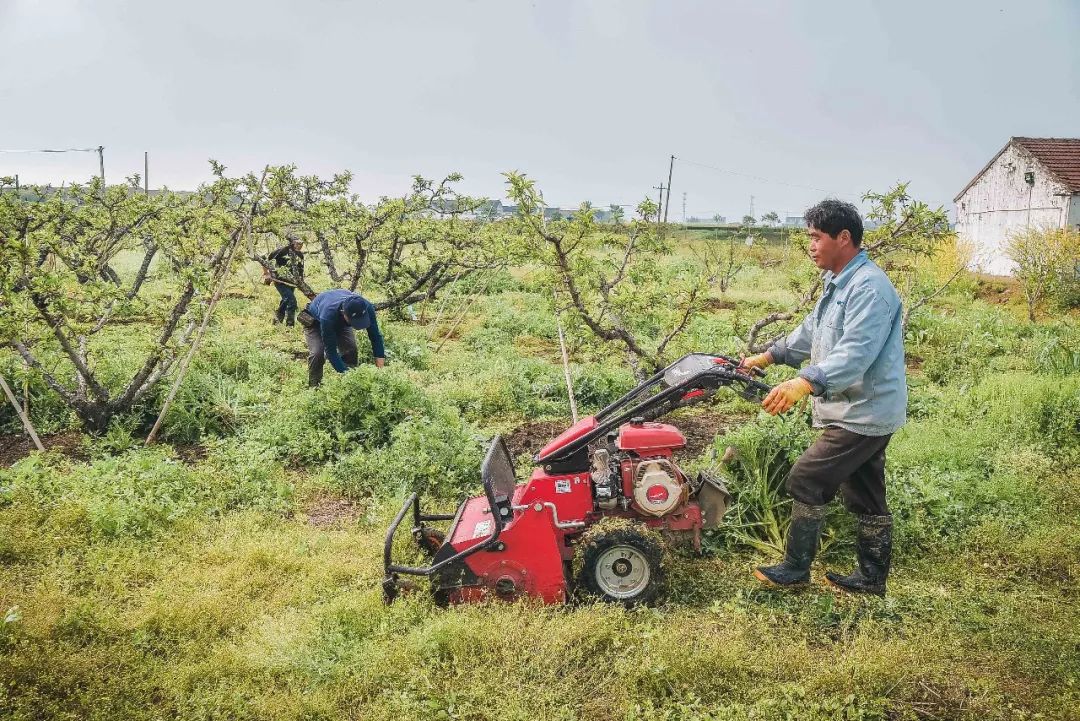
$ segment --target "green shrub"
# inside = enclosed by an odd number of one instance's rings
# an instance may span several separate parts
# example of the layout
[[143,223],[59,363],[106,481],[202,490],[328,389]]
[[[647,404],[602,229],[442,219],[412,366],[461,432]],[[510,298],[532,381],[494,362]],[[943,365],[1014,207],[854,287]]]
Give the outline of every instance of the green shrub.
[[962,313],[947,316],[940,312],[921,314],[912,319],[907,331],[906,342],[909,350],[924,358],[923,372],[928,379],[942,385],[976,381],[985,373],[994,369],[993,361],[1002,357],[1007,361],[1019,360],[1014,351],[1017,344],[1019,324],[994,309],[977,307]]
[[969,389],[947,388],[938,393],[934,408],[899,430],[887,451],[889,501],[901,524],[903,534],[909,543],[924,544],[942,538],[955,538],[987,518],[1002,519],[1016,525],[1035,517],[1040,510],[1036,501],[1041,495],[1038,485],[1046,479],[1046,468],[1074,463],[1080,455],[1080,378],[1057,378],[1016,373],[990,375]]
[[566,387],[560,367],[535,358],[524,358],[507,353],[500,355],[463,354],[455,357],[445,368],[445,374],[434,390],[442,398],[457,407],[466,418],[483,426],[511,417],[537,417],[549,415],[564,415],[568,407]]
[[[383,330],[386,356],[389,364],[414,370],[424,370],[429,367],[431,359],[431,353],[429,349],[428,328],[405,323],[393,323]],[[362,340],[358,345],[362,347],[368,347]]]
[[608,405],[627,393],[636,385],[636,380],[628,367],[622,365],[616,366],[600,363],[573,366],[571,375],[576,399],[580,410],[589,413],[593,413]]
[[414,491],[443,498],[456,498],[480,486],[480,466],[484,450],[479,433],[465,423],[453,411],[443,410],[434,415],[414,418],[402,422],[393,429],[389,445],[372,449],[359,448],[347,455],[335,465],[330,473],[331,485],[337,490],[351,497],[382,496],[401,496]]
[[1080,375],[1080,329],[1070,324],[1059,324],[1055,326],[1039,326],[1038,332],[1034,334],[1026,351],[1031,360],[1034,371],[1063,375]]
[[[302,375],[283,353],[259,347],[242,339],[218,337],[209,340],[201,348],[184,379],[162,425],[161,437],[165,440],[181,442],[196,442],[205,436],[225,436],[237,433],[242,427],[258,422],[267,411],[273,400],[295,392]],[[164,402],[170,385],[164,383],[144,405],[141,417],[142,430],[148,431]]]
[[381,369],[366,364],[343,374],[328,371],[320,388],[295,392],[293,396],[279,399],[275,405],[247,435],[248,439],[259,444],[278,458],[303,463],[323,461],[358,448],[375,448],[389,443],[393,428],[406,419],[433,414],[434,404],[405,374],[404,370],[389,367]]

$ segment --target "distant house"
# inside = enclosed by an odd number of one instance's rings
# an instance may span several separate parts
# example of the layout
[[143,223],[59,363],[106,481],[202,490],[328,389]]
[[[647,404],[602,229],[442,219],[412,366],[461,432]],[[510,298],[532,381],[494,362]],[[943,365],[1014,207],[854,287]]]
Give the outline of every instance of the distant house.
[[784,227],[803,227],[805,223],[803,216],[786,216],[783,223]]
[[[499,200],[488,200],[482,207],[478,215],[495,220],[510,218],[516,216],[519,210],[518,205],[504,203]],[[577,213],[579,209],[575,208],[544,207],[544,219],[550,221],[566,219],[572,219]],[[607,223],[613,221],[613,214],[610,209],[594,208],[594,217],[597,222]]]
[[976,250],[976,262],[982,269],[991,273],[1004,275],[1012,273],[1013,264],[1005,255],[1006,243],[1011,233],[1026,227],[1080,227],[1080,138],[1041,138],[1013,137],[956,196],[956,231],[960,237],[972,241]]

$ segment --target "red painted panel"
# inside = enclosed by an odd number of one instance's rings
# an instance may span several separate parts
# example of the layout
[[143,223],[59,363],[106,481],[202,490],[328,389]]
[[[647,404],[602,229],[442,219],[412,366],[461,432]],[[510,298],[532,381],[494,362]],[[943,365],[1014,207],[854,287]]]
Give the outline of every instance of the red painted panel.
[[[463,550],[479,543],[493,534],[495,529],[493,517],[490,510],[486,496],[476,496],[467,501],[457,524],[449,541],[457,550]],[[513,518],[504,520],[509,522]]]
[[686,438],[678,429],[671,425],[652,422],[644,423],[623,425],[620,429],[617,443],[620,450],[632,450],[640,452],[661,449],[678,449],[686,446]]
[[542,449],[539,454],[539,458],[543,458],[554,452],[596,428],[596,419],[591,415],[580,420],[562,433]]
[[[514,522],[501,533],[500,540],[505,546],[503,551],[491,550],[480,551],[463,560],[480,580],[480,586],[466,587],[455,591],[451,600],[456,603],[491,599],[513,600],[523,596],[539,598],[546,604],[564,603],[567,593],[567,585],[560,548],[562,533],[554,526],[550,509],[544,508],[540,511],[530,508],[515,513]],[[513,592],[501,596],[496,590],[499,580],[513,584]]]
[[539,468],[535,468],[528,483],[518,486],[514,495],[513,505],[526,505],[536,503],[552,502],[556,505],[560,522],[583,520],[587,514],[591,513],[594,505],[591,478],[588,472],[569,474],[549,475]]

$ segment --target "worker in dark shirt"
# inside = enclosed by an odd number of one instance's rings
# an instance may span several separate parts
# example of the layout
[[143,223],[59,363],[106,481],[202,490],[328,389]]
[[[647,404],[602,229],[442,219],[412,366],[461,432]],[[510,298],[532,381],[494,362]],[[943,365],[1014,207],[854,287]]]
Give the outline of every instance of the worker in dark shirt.
[[289,235],[287,244],[269,253],[268,260],[276,266],[270,277],[281,298],[274,321],[275,324],[285,322],[287,326],[294,326],[297,307],[298,307],[295,291],[297,287],[302,287],[304,276],[304,263],[303,240],[295,235]]
[[383,338],[377,323],[375,307],[372,303],[358,294],[342,289],[335,289],[319,293],[306,309],[317,320],[317,324],[305,329],[305,338],[308,348],[309,386],[314,387],[321,383],[324,365],[327,360],[337,372],[343,373],[350,367],[356,367],[358,362],[355,330],[366,330],[371,344],[376,366],[381,368],[386,363]]

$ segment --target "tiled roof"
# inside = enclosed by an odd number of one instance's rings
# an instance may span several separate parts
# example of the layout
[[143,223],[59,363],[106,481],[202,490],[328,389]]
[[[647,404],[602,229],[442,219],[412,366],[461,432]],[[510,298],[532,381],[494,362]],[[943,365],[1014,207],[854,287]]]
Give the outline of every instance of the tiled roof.
[[1015,137],[1011,140],[1029,152],[1044,165],[1073,193],[1080,193],[1080,138],[1037,138]]
[[1080,138],[1042,138],[1012,137],[1006,145],[971,179],[954,199],[957,203],[963,195],[994,163],[1006,149],[1015,144],[1038,160],[1059,181],[1072,193],[1080,193]]

